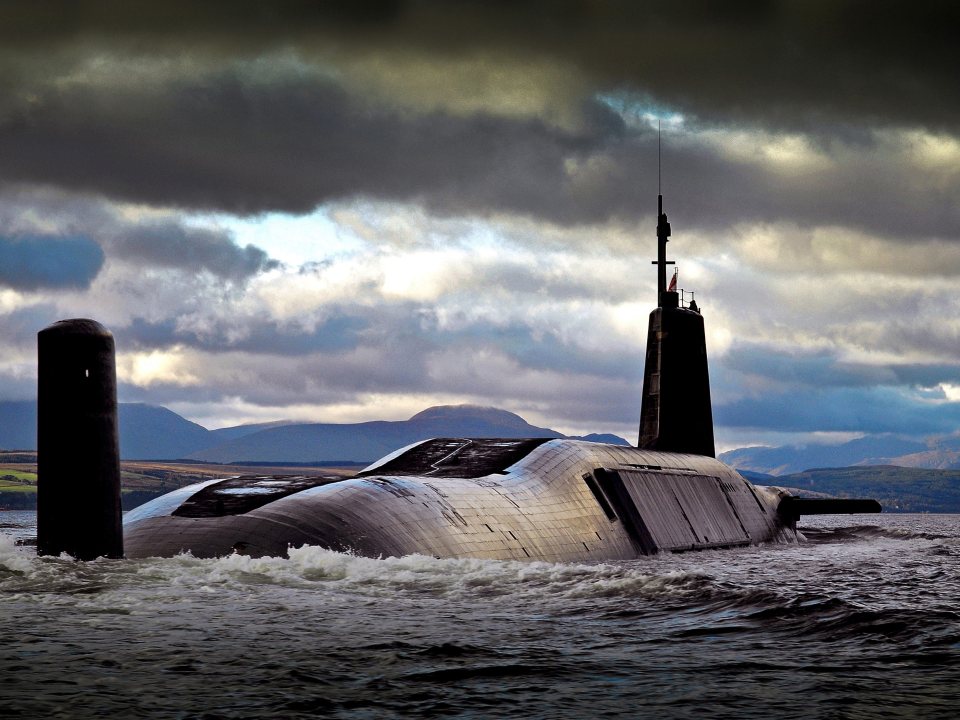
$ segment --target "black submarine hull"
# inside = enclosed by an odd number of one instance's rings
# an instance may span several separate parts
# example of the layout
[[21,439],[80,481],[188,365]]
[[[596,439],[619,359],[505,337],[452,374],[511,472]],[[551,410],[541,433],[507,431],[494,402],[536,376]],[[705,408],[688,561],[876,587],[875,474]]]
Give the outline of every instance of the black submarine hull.
[[248,477],[204,482],[169,493],[128,513],[123,520],[126,557],[172,556],[185,551],[199,557],[216,557],[238,552],[254,556],[284,556],[291,547],[311,545],[373,557],[419,554],[441,557],[567,562],[627,559],[662,552],[798,541],[794,515],[777,512],[786,491],[753,485],[715,458],[572,440],[476,440],[455,438],[427,440],[397,451],[351,478]]

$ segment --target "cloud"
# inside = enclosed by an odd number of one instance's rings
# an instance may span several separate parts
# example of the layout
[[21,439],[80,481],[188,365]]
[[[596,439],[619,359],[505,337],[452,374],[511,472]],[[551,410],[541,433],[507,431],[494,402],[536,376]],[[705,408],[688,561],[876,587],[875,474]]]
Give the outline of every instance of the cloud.
[[[442,113],[410,114],[387,107],[369,107],[336,80],[282,65],[265,78],[243,65],[200,76],[164,76],[144,85],[118,86],[79,81],[40,89],[27,100],[29,119],[0,127],[0,148],[6,160],[0,176],[8,181],[49,184],[138,203],[245,214],[273,211],[305,213],[323,204],[363,197],[418,204],[437,214],[485,216],[494,213],[527,215],[561,224],[601,224],[617,217],[636,220],[650,213],[655,189],[656,137],[648,125],[627,128],[618,113],[596,98],[584,100],[593,120],[576,130],[557,128],[536,119]],[[814,171],[795,168],[794,154],[777,149],[790,139],[768,134],[755,151],[730,155],[730,145],[743,142],[737,136],[692,124],[665,140],[667,211],[682,207],[677,230],[712,230],[744,223],[791,221],[800,225],[851,227],[882,237],[950,240],[960,232],[960,211],[953,200],[960,191],[960,177],[948,165],[931,167],[929,144],[937,137],[906,130],[872,135],[857,145],[834,140],[826,150],[809,150],[823,166]],[[189,242],[212,244],[195,233]],[[166,244],[180,242],[175,232]]]
[[745,397],[735,401],[716,405],[714,409],[715,422],[722,426],[756,428],[784,432],[825,432],[894,433],[915,437],[955,432],[960,425],[960,403],[930,400],[921,395],[912,395],[890,387],[836,388],[823,387],[784,392],[773,392],[759,397]]
[[64,318],[52,302],[40,302],[20,306],[0,313],[0,336],[4,337],[5,354],[4,358],[7,362],[15,355],[18,360],[26,360],[30,365],[34,365],[36,360],[36,335],[40,330],[57,321]]
[[451,211],[489,206],[563,216],[564,160],[590,141],[531,121],[515,121],[488,116],[454,118],[441,113],[409,116],[359,106],[339,85],[327,79],[288,71],[264,80],[242,66],[200,78],[175,76],[147,85],[120,86],[78,82],[41,89],[11,112],[28,116],[21,121],[0,126],[0,148],[5,158],[3,177],[16,182],[47,183],[133,201],[251,214],[270,210],[305,212],[324,202],[361,194],[407,201],[422,199]]
[[[255,245],[239,246],[230,231],[212,226],[202,226],[172,210],[111,203],[102,199],[45,188],[22,186],[0,186],[0,245],[3,252],[16,253],[24,263],[28,254],[33,258],[31,268],[39,262],[51,273],[75,273],[79,279],[92,270],[91,263],[99,256],[98,272],[104,264],[120,262],[136,266],[140,271],[171,270],[192,274],[205,272],[220,279],[240,282],[278,267],[278,263]],[[64,287],[87,288],[97,272],[83,282],[59,282]],[[27,276],[21,281],[30,284]]]
[[[272,211],[303,213],[325,203],[361,197],[417,203],[441,214],[515,213],[571,225],[647,216],[655,189],[656,139],[646,116],[669,107],[687,119],[665,137],[667,208],[684,208],[681,229],[714,230],[741,222],[777,222],[861,228],[879,237],[952,240],[960,231],[958,148],[960,98],[941,61],[951,46],[942,29],[958,12],[940,4],[871,7],[851,1],[832,3],[749,2],[719,11],[706,1],[665,4],[606,3],[601,9],[574,1],[560,9],[535,2],[513,5],[413,2],[367,11],[319,9],[296,3],[267,11],[247,4],[199,9],[177,2],[159,12],[138,2],[105,16],[91,10],[72,14],[69,27],[46,17],[44,33],[7,38],[19,52],[8,57],[10,87],[0,108],[0,141],[6,181],[41,183],[143,203],[244,214]],[[545,77],[544,85],[529,109],[493,89],[518,86],[529,71]],[[12,13],[11,29],[31,15]],[[545,74],[551,64],[571,71]],[[576,114],[577,122],[551,120]]]
[[716,361],[725,373],[734,372],[749,378],[766,380],[775,386],[812,389],[885,387],[898,388],[910,388],[915,392],[945,384],[960,384],[960,365],[948,363],[860,362],[845,361],[838,358],[835,350],[790,350],[777,346],[756,344],[740,341]]
[[[252,1],[168,2],[161,7],[146,0],[81,8],[66,0],[5,10],[0,37],[6,47],[47,60],[44,67],[90,55],[190,56],[196,64],[212,64],[238,57],[258,57],[284,50],[340,68],[361,62],[410,68],[389,86],[412,84],[424,65],[454,68],[446,75],[434,74],[431,85],[452,104],[462,104],[467,89],[484,87],[484,75],[459,70],[467,60],[472,68],[487,66],[486,78],[528,72],[531,63],[557,63],[590,80],[581,88],[555,78],[553,92],[571,94],[566,103],[579,104],[577,89],[629,87],[704,118],[806,128],[829,121],[857,124],[876,121],[957,128],[960,106],[952,71],[953,28],[957,27],[960,11],[954,5],[933,0],[909,3],[873,3],[862,0],[744,0],[717,5],[709,0],[675,0],[637,4],[628,0],[606,2],[533,0],[515,3],[402,1],[382,2],[289,2],[267,6]],[[30,70],[13,66],[21,71],[8,77],[26,82]]]
[[367,319],[353,315],[332,313],[329,317],[311,329],[295,324],[279,323],[263,316],[258,320],[243,317],[240,322],[231,324],[223,318],[205,319],[202,325],[178,322],[174,317],[152,322],[139,317],[134,318],[129,326],[117,328],[115,333],[118,343],[124,343],[129,348],[161,349],[176,346],[183,346],[211,352],[242,351],[271,356],[279,355],[292,356],[321,352],[338,352],[355,348],[359,343],[359,336],[369,323]]
[[149,267],[172,268],[193,272],[204,271],[223,279],[241,280],[277,267],[278,263],[270,259],[264,251],[252,245],[238,247],[227,232],[187,226],[175,220],[168,219],[163,221],[151,221],[121,225],[112,232],[111,257]]
[[42,289],[89,288],[104,264],[104,252],[96,242],[87,237],[29,236],[0,237],[0,285],[23,291],[33,291]]
[[852,0],[705,2],[437,2],[121,3],[49,3],[0,7],[0,237],[93,242],[103,253],[96,273],[67,262],[74,279],[13,289],[0,268],[0,323],[18,353],[0,366],[3,377],[19,378],[38,323],[78,315],[98,317],[116,332],[126,397],[201,408],[205,418],[296,406],[299,417],[408,405],[440,401],[506,405],[548,424],[635,433],[648,301],[652,301],[658,117],[663,118],[663,190],[674,233],[669,250],[681,264],[681,285],[696,289],[707,320],[719,433],[765,426],[776,432],[860,432],[886,424],[912,432],[950,424],[957,392],[960,300],[953,291],[960,268],[960,98],[951,66],[958,9],[942,3],[870,4]]

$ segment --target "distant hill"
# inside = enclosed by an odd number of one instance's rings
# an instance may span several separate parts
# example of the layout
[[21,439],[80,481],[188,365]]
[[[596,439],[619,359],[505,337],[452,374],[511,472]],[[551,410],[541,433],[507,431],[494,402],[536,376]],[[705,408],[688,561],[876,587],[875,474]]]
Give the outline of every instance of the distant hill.
[[583,436],[567,436],[571,439],[582,440],[590,442],[604,443],[618,445],[630,446],[630,443],[623,438],[614,434],[604,433],[593,433]]
[[[192,453],[190,459],[221,463],[240,462],[366,462],[375,460],[397,449],[418,441],[434,437],[502,437],[506,438],[535,437],[560,438],[565,436],[555,430],[533,426],[514,413],[495,408],[466,405],[430,407],[405,421],[378,421],[350,424],[296,424],[266,429]],[[616,436],[606,436],[622,445],[627,442]]]
[[930,453],[931,447],[928,443],[886,435],[872,435],[835,445],[824,445],[812,444],[800,446],[766,447],[747,447],[719,454],[719,459],[738,469],[779,476],[817,467],[845,467],[857,465],[885,465],[939,467],[956,467],[951,465],[936,464],[933,457],[927,456],[928,464],[907,461],[917,453]]
[[118,408],[119,432],[121,457],[126,460],[153,460],[182,458],[199,449],[214,445],[220,441],[215,434],[203,427],[186,419],[165,407],[134,403],[121,403]]
[[37,401],[6,401],[0,403],[0,448],[7,450],[36,450]]
[[756,472],[747,470],[738,470],[739,474],[746,479],[755,484],[765,485],[776,484],[776,481],[780,479],[770,474]]
[[[125,459],[175,459],[220,442],[217,436],[201,426],[188,420],[164,407],[135,403],[121,403],[118,408],[118,417],[121,457]],[[36,451],[37,405],[35,401],[0,401],[0,449]]]
[[960,513],[960,470],[950,470],[911,468],[892,466],[864,466],[840,468],[822,468],[771,478],[769,482],[755,481],[759,484],[768,484],[797,490],[802,494],[824,493],[836,497],[851,497],[872,498],[879,501],[885,512],[921,512]]
[[[285,421],[236,426],[211,431],[163,407],[134,403],[120,403],[119,408],[121,458],[125,460],[170,460],[186,458],[220,463],[239,462],[324,463],[335,462],[371,462],[394,450],[422,439],[441,436],[482,437],[565,437],[556,431],[531,425],[514,413],[494,408],[465,405],[431,407],[404,421],[377,421],[353,424],[308,424]],[[0,450],[36,450],[36,401],[0,402]],[[627,445],[626,441],[614,435],[591,435],[583,439]]]
[[222,428],[209,431],[216,438],[218,443],[236,439],[266,429],[290,425],[299,424],[295,421],[285,420],[278,421],[246,424]]

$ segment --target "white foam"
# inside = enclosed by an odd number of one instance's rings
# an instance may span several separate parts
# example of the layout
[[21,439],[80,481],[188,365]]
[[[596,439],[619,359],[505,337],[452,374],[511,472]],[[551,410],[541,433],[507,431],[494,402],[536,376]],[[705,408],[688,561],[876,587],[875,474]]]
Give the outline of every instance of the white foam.
[[473,559],[441,559],[420,555],[374,559],[309,546],[290,549],[288,558],[268,557],[255,558],[238,554],[216,559],[199,559],[187,553],[175,557],[81,563],[68,558],[37,558],[32,548],[16,547],[11,537],[0,535],[0,583],[7,592],[13,590],[3,570],[18,576],[13,584],[56,593],[73,591],[79,582],[102,585],[101,597],[90,601],[126,605],[122,598],[109,595],[128,591],[160,595],[179,590],[207,592],[268,585],[348,592],[375,598],[400,595],[440,597],[455,599],[510,595],[518,599],[641,596],[686,593],[706,577],[703,573],[674,570],[658,573],[647,563],[574,564]]
[[31,555],[35,555],[35,552],[31,547],[30,552],[25,552],[25,548],[19,547],[15,544],[15,539],[12,535],[0,534],[0,573],[11,572],[21,574],[32,571]]

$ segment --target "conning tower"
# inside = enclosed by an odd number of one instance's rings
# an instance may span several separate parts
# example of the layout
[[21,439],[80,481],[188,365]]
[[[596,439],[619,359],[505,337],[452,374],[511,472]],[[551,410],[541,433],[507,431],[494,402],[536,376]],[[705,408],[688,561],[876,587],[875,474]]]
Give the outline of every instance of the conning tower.
[[652,263],[658,265],[658,307],[651,312],[649,319],[638,448],[715,457],[712,413],[703,318],[694,300],[683,308],[674,282],[667,286],[667,265],[675,263],[666,259],[666,245],[671,234],[670,224],[664,211],[662,193],[658,198],[658,221],[657,225],[658,259]]

